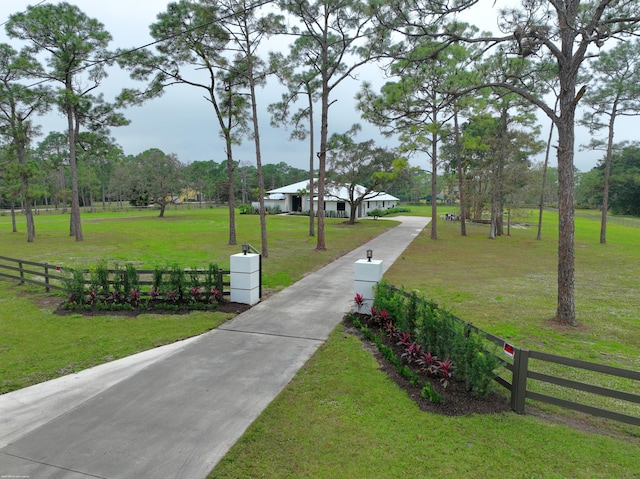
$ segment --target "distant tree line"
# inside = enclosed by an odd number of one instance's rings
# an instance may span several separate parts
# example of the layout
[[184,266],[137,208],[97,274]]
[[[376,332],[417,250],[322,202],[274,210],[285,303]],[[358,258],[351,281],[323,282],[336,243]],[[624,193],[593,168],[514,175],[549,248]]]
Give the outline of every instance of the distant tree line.
[[[125,155],[120,147],[105,137],[100,138],[90,135],[80,135],[78,154],[79,205],[85,208],[100,209],[122,208],[126,206],[145,206],[152,203],[159,207],[162,217],[167,203],[187,200],[202,206],[221,205],[229,202],[229,182],[225,162],[205,161],[195,161],[189,164],[183,164],[175,154],[167,154],[158,149],[151,149],[136,155]],[[71,190],[71,178],[65,134],[51,133],[33,150],[28,151],[30,170],[30,192],[28,200],[22,192],[19,172],[15,167],[9,167],[0,174],[0,204],[3,209],[17,209],[24,211],[27,203],[34,208],[54,208],[66,211],[70,208]],[[256,167],[248,162],[235,162],[236,173],[232,190],[237,201],[247,203],[258,200],[258,184]],[[308,177],[308,172],[281,162],[263,165],[265,183],[270,190],[303,180]],[[9,147],[0,148],[0,160],[11,166]]]

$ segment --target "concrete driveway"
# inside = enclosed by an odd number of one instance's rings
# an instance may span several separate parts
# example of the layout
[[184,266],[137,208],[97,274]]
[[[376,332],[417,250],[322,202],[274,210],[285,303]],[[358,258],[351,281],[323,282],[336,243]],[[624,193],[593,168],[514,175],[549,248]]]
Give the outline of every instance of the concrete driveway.
[[373,249],[375,259],[382,259],[385,271],[429,222],[429,217],[395,217],[401,224],[234,318],[217,329],[197,337],[145,352],[88,370],[0,396],[0,477],[19,477],[37,479],[130,478],[204,478],[324,341],[353,304],[353,266],[356,260],[364,258],[366,249]]

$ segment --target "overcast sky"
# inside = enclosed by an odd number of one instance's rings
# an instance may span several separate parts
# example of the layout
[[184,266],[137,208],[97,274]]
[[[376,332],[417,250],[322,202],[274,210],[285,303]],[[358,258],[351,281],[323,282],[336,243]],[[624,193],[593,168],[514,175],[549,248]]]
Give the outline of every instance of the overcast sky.
[[[202,160],[225,161],[224,145],[218,134],[217,122],[211,105],[203,99],[201,89],[178,85],[170,87],[164,95],[139,107],[129,108],[123,112],[131,122],[129,126],[112,129],[112,135],[123,148],[126,154],[137,154],[149,148],[159,148],[166,153],[174,153],[185,163]],[[148,26],[155,21],[157,13],[166,10],[167,0],[68,0],[89,16],[102,22],[114,39],[109,48],[137,47],[152,42]],[[308,169],[308,147],[306,142],[289,139],[289,132],[283,128],[272,128],[269,123],[270,118],[266,110],[269,103],[279,100],[284,89],[274,79],[258,94],[263,163],[276,163],[283,161],[298,168]],[[380,84],[384,83],[382,75],[373,67],[359,73],[359,78],[341,85],[332,99],[337,101],[330,109],[330,132],[344,132],[354,123],[360,122],[364,127],[357,141],[363,141],[373,138],[378,144],[393,147],[397,145],[381,136],[377,128],[362,121],[355,107],[354,97],[361,79]],[[588,132],[578,127],[577,134],[575,164],[582,172],[591,169],[601,157],[601,152],[580,152],[579,145],[588,142]],[[107,101],[111,101],[121,88],[132,85],[127,74],[112,67],[102,89]],[[5,23],[10,14],[22,11],[41,0],[1,0],[0,5],[0,23]],[[493,1],[486,0],[487,4],[475,10],[471,18],[481,22],[481,28],[495,30],[496,16],[491,9]],[[39,121],[45,134],[51,131],[63,131],[67,121],[58,114],[51,114]],[[234,148],[234,158],[255,163],[253,141],[245,140],[241,146]],[[633,140],[632,129],[636,119],[620,120],[616,141]],[[427,168],[428,159],[411,158],[411,164]],[[540,116],[544,128],[542,137],[547,138],[549,121]],[[12,42],[6,36],[3,24],[0,33],[0,42]],[[274,48],[286,49],[287,42],[281,40]],[[555,167],[555,157],[551,162]]]

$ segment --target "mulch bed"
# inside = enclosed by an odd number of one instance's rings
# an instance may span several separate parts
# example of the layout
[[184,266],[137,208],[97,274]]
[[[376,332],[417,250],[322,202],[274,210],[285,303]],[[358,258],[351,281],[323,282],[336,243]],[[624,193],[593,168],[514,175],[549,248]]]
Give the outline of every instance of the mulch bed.
[[217,312],[239,314],[251,308],[251,305],[225,301],[221,301],[215,309],[205,310],[190,309],[186,307],[174,309],[145,309],[119,310],[107,310],[95,308],[89,310],[85,309],[64,309],[64,302],[59,304],[53,313],[59,315],[68,315],[81,314],[85,316],[104,316],[109,315],[114,316],[135,317],[142,314],[159,314],[182,315],[200,311]]
[[[399,373],[394,365],[390,363],[381,355],[376,344],[369,340],[365,339],[360,330],[354,326],[348,318],[343,322],[346,332],[357,337],[362,341],[363,345],[376,359],[382,371],[386,374],[418,405],[421,410],[449,416],[457,416],[475,414],[489,414],[506,412],[511,410],[507,398],[497,390],[490,393],[486,398],[480,399],[475,398],[467,391],[464,383],[456,380],[451,381],[449,388],[445,391],[438,378],[431,377],[416,364],[407,365],[420,377],[419,386],[414,386],[403,376]],[[390,339],[373,324],[368,322],[369,316],[360,315],[360,321],[373,332],[382,338],[382,343],[392,348],[398,358],[403,354],[402,347],[397,345],[395,341]],[[422,387],[426,381],[430,382],[433,389],[443,396],[443,401],[439,403],[434,403],[421,396]]]

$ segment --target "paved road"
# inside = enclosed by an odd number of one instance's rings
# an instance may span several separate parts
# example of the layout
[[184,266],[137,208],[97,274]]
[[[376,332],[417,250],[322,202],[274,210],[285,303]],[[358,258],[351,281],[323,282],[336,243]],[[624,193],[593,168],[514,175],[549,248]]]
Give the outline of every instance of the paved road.
[[0,396],[0,477],[19,477],[35,479],[143,478],[204,478],[232,445],[294,376],[298,370],[327,338],[353,304],[353,263],[365,257],[365,249],[373,248],[375,259],[382,259],[385,271],[429,222],[429,217],[400,217],[400,225],[264,301],[215,330],[191,339],[142,353],[69,376]]

